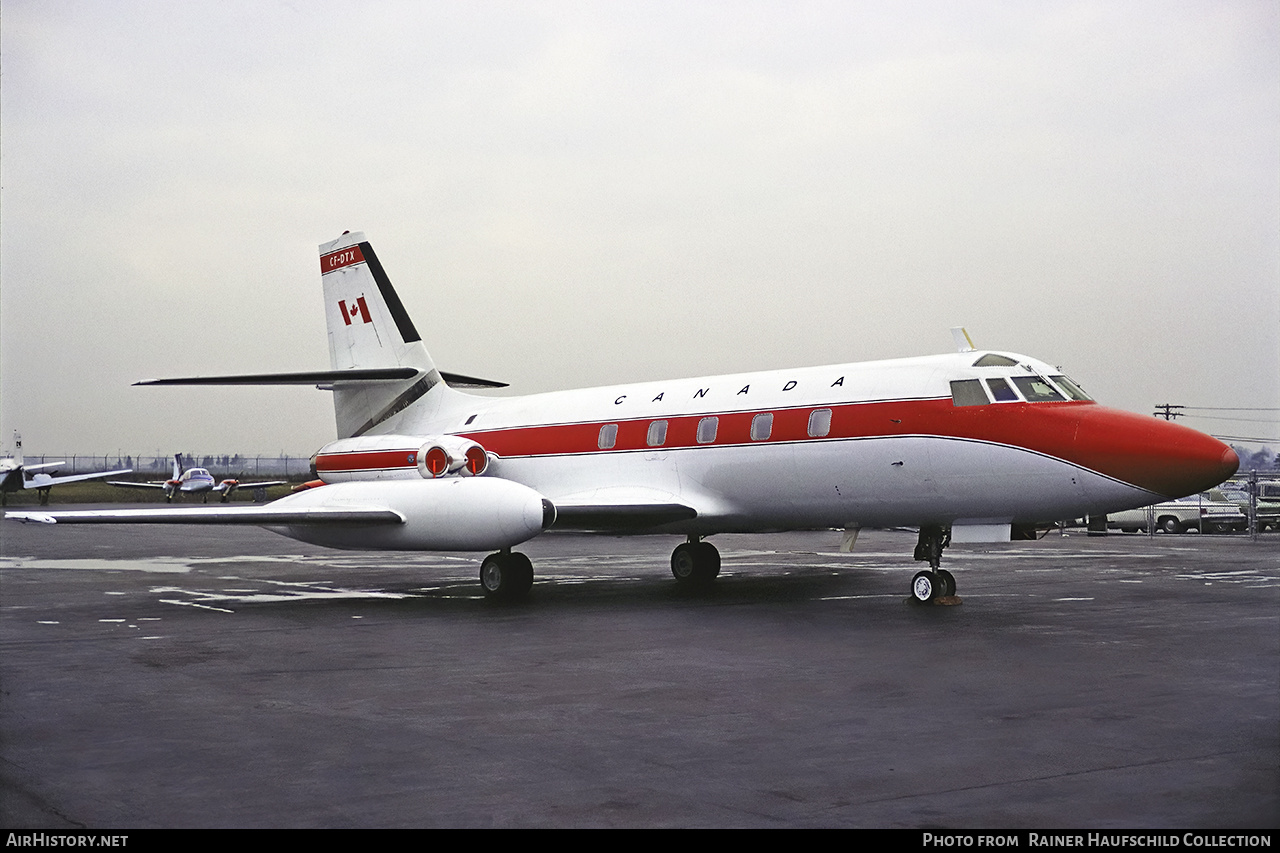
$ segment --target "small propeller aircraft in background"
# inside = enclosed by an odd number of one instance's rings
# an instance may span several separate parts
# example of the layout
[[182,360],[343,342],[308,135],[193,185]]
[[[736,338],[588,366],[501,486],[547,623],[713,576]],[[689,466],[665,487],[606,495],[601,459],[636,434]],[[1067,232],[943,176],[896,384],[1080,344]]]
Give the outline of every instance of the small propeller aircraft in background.
[[[25,465],[20,435],[15,430],[14,437],[15,450],[13,456],[0,458],[0,504],[7,505],[7,494],[24,489],[36,489],[40,505],[48,505],[51,486],[131,473],[132,469],[127,469],[55,477],[46,472],[67,464],[65,461],[32,465]],[[27,474],[37,471],[28,479]]]
[[233,478],[216,481],[206,468],[198,467],[184,469],[181,454],[175,454],[172,477],[165,481],[140,482],[124,481],[108,481],[111,485],[124,488],[155,489],[163,490],[166,501],[171,502],[176,494],[184,493],[202,495],[206,504],[210,493],[221,494],[221,500],[224,504],[229,501],[233,493],[239,489],[254,490],[256,499],[262,500],[267,487],[287,484],[285,480],[243,483]]

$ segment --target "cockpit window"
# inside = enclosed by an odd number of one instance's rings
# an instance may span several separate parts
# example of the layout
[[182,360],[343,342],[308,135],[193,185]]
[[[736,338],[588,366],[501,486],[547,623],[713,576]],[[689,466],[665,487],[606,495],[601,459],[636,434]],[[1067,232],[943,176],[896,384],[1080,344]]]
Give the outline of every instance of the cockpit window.
[[1064,375],[1056,375],[1049,377],[1070,399],[1080,401],[1088,401],[1092,399],[1070,379]]
[[1017,361],[1006,356],[993,353],[986,353],[975,362],[972,366],[979,367],[1004,367],[1018,365]]
[[956,380],[950,382],[954,407],[968,406],[988,405],[989,401],[982,387],[980,380],[973,379],[969,380]]
[[1028,402],[1061,401],[1065,399],[1048,381],[1037,375],[1031,376],[1019,376],[1011,379]]
[[992,396],[996,402],[1006,402],[1019,400],[1017,395],[1006,379],[1000,378],[990,378],[985,380],[991,392]]

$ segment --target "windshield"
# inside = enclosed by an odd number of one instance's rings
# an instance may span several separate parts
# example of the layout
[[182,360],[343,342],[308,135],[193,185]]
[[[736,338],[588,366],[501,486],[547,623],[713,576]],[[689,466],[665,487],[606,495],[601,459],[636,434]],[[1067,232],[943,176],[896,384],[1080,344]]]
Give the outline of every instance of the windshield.
[[1019,376],[1012,378],[1012,381],[1028,402],[1059,401],[1065,399],[1050,383],[1040,376]]
[[1049,377],[1071,400],[1088,401],[1092,399],[1076,384],[1069,378],[1064,375],[1055,375]]

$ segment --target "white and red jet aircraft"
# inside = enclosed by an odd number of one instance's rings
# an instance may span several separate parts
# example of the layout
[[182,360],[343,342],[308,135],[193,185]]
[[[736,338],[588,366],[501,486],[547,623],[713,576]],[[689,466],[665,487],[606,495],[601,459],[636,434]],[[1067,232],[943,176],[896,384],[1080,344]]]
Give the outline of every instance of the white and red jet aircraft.
[[202,495],[206,503],[210,493],[220,493],[222,502],[227,503],[237,489],[260,491],[272,486],[283,485],[287,482],[282,480],[251,483],[243,483],[233,478],[216,481],[206,468],[198,467],[184,469],[181,454],[175,454],[172,477],[165,481],[142,482],[122,481],[108,481],[110,485],[126,488],[145,489],[163,489],[166,502],[172,502],[175,495],[185,493]]
[[306,373],[157,380],[142,384],[318,384],[333,391],[338,437],[314,456],[319,485],[259,507],[9,513],[18,520],[67,523],[253,523],[293,538],[341,549],[496,550],[482,561],[479,580],[490,597],[515,597],[527,593],[534,577],[529,559],[511,548],[550,528],[683,535],[670,560],[674,577],[685,582],[707,582],[719,573],[720,553],[704,538],[719,533],[844,527],[850,544],[861,526],[919,527],[915,558],[929,563],[912,581],[912,596],[923,603],[954,592],[954,578],[939,565],[949,541],[1006,541],[1054,520],[1101,514],[1202,491],[1228,478],[1238,467],[1237,455],[1222,442],[1178,424],[1101,407],[1051,365],[1023,355],[985,351],[615,386],[504,398],[473,396],[450,387],[436,367],[370,244],[357,232],[319,247],[332,370]]

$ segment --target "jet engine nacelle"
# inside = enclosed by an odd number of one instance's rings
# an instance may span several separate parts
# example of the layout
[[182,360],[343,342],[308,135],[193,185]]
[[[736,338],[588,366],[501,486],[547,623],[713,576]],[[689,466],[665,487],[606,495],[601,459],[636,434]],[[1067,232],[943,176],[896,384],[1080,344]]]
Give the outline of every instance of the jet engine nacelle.
[[330,521],[322,524],[274,525],[268,529],[296,539],[333,548],[442,551],[480,551],[507,548],[538,535],[555,521],[555,506],[535,490],[513,481],[496,478],[452,478],[338,483],[289,495],[269,505],[280,512],[321,507],[327,509],[386,509],[400,516],[403,522]]
[[483,474],[488,466],[488,456],[483,447],[472,440],[450,435],[428,437],[396,435],[379,435],[341,439],[324,446],[314,457],[313,464],[317,477],[327,483],[377,480],[432,479],[451,475],[474,476]]

